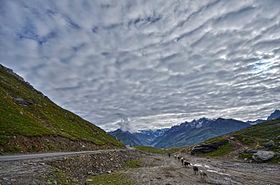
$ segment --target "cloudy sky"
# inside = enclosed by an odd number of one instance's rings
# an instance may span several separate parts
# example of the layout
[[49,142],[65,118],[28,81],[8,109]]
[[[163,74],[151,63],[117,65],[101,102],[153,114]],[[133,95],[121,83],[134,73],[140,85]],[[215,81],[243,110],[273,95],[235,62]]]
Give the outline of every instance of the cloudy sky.
[[0,63],[14,70],[59,105],[76,113],[106,130],[111,130],[121,127],[125,129],[132,130],[167,127],[180,122],[201,117],[217,118],[222,117],[246,120],[266,117],[275,109],[280,107],[280,0],[207,0],[203,1],[171,0],[57,0],[0,0]]

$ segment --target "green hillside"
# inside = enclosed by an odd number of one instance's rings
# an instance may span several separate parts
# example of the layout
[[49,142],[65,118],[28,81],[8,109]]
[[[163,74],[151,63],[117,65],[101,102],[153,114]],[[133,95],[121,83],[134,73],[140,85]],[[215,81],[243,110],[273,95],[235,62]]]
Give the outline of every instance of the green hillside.
[[58,106],[41,93],[35,89],[21,78],[10,70],[0,65],[0,153],[15,152],[55,151],[58,150],[81,150],[105,148],[123,147],[123,145],[101,129],[76,115]]
[[251,159],[252,155],[246,151],[255,150],[267,150],[275,152],[277,155],[270,161],[274,163],[280,162],[280,119],[276,120],[269,121],[256,125],[252,126],[248,128],[226,135],[210,139],[204,142],[204,144],[211,144],[220,142],[224,144],[214,151],[205,154],[203,155],[216,157],[223,156],[227,156],[236,157],[233,155],[238,155],[239,158],[247,159]]

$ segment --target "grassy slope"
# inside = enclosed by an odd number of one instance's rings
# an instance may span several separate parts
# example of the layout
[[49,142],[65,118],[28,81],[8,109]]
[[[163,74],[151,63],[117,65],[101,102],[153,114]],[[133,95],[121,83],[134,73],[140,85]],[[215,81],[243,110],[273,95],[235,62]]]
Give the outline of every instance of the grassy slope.
[[[240,148],[241,145],[244,149],[246,148],[253,149],[266,149],[271,150],[279,154],[271,161],[274,162],[279,162],[280,160],[280,142],[279,138],[277,138],[280,134],[280,119],[277,120],[269,121],[268,121],[264,123],[256,125],[253,126],[230,134],[210,139],[204,142],[205,143],[212,143],[232,138],[232,142],[229,142],[222,146],[217,150],[206,154],[208,156],[223,156],[230,153],[237,149],[241,149]],[[274,146],[269,148],[265,148],[265,144],[269,141],[273,141],[275,144]],[[240,157],[242,157],[251,158],[247,154],[241,153]],[[240,146],[233,146],[235,142],[240,144]]]
[[[82,140],[91,142],[97,145],[106,145],[123,146],[118,141],[101,129],[86,121],[72,113],[59,107],[42,94],[34,89],[29,85],[19,79],[14,75],[10,74],[6,69],[0,66],[0,145],[4,146],[12,137],[20,135],[29,137],[36,136],[60,136],[74,140]],[[34,102],[32,105],[26,106],[21,105],[15,102],[14,98],[18,98],[19,97],[23,99]]]

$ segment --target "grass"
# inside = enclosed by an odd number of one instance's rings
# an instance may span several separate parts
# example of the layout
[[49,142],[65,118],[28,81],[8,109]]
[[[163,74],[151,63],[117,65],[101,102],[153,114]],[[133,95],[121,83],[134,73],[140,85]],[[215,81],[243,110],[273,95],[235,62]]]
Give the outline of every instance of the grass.
[[244,153],[240,153],[239,156],[239,158],[246,159],[252,159],[252,154],[246,153],[242,152]]
[[92,185],[134,185],[135,183],[128,177],[124,174],[120,173],[114,173],[110,174],[105,174],[93,176],[90,176],[87,180],[87,184]]
[[[280,135],[280,119],[277,120],[269,121],[256,125],[252,126],[251,127],[222,136],[213,138],[203,142],[207,144],[211,143],[218,142],[229,139],[230,137],[234,138],[234,141],[240,143],[245,147],[249,148],[250,149],[259,149],[270,150],[276,152],[277,155],[269,162],[274,163],[279,163],[280,161],[280,144],[279,146],[280,139],[278,138]],[[219,148],[215,151],[207,153],[206,155],[215,157],[216,156],[223,156],[229,154],[230,152],[235,150],[235,147],[229,143],[227,143]],[[252,159],[252,154],[244,153],[239,153],[239,157],[245,159],[245,158],[250,159]],[[265,146],[267,142],[271,142],[271,141],[276,144],[274,146],[270,147],[269,148]]]
[[142,162],[139,160],[130,160],[126,162],[127,167],[130,168],[137,168],[142,167]]
[[223,145],[216,150],[208,153],[206,155],[210,157],[216,157],[223,156],[230,153],[230,152],[234,150],[234,146],[230,143],[227,142],[227,143]]
[[[273,163],[279,163],[280,161],[280,145],[278,144],[280,141],[277,137],[280,136],[280,119],[276,120],[270,121],[268,121],[264,123],[256,125],[240,131],[233,133],[232,136],[236,138],[239,141],[248,147],[252,149],[261,149],[265,148],[266,150],[270,150],[276,152],[277,155],[270,161],[268,162]],[[240,158],[244,158],[251,159],[252,155],[244,153],[240,153]],[[274,146],[268,148],[264,146],[268,141],[272,141],[276,144]]]
[[280,120],[278,119],[279,120],[268,121],[264,123],[256,125],[253,126],[243,130],[241,130],[232,134],[232,136],[236,137],[238,140],[247,145],[253,147],[255,147],[263,145],[268,141],[271,140],[275,142],[277,142],[277,141],[276,137],[280,135]]
[[53,167],[51,168],[52,172],[51,175],[46,178],[48,179],[42,179],[42,180],[47,182],[47,184],[52,185],[60,184],[67,185],[72,185],[76,184],[76,183],[72,177],[67,174],[63,171],[57,168]]
[[[0,66],[0,120],[0,145],[5,148],[5,144],[14,136],[20,135],[28,137],[39,136],[61,136],[73,140],[82,140],[91,142],[97,145],[110,145],[120,147],[124,146],[118,141],[101,129],[76,115],[58,106],[41,93],[25,82],[20,80],[5,69]],[[33,105],[25,106],[16,103],[15,98],[21,98],[33,102]]]
[[170,148],[166,149],[160,148],[156,148],[148,146],[136,146],[135,148],[140,151],[148,153],[157,154],[163,154],[161,155],[165,154],[167,155],[168,153],[172,154],[170,153],[174,153],[180,150],[179,148]]
[[215,138],[211,138],[209,139],[202,143],[207,144],[216,143],[225,141],[225,138],[223,137],[213,137]]

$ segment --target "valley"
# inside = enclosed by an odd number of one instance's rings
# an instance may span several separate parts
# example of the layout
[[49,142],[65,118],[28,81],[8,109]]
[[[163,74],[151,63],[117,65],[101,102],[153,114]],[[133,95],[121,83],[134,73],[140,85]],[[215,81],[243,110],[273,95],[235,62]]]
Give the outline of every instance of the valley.
[[262,0],[208,0],[204,1],[182,0],[120,0],[0,0],[0,185],[280,185],[280,7],[280,0]]

